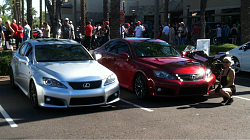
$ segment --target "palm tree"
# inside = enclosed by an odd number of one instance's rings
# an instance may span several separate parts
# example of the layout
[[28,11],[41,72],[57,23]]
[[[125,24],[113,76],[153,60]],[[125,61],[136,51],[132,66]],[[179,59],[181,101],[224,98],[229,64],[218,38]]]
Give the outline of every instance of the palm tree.
[[110,27],[110,31],[111,39],[118,38],[120,37],[120,1],[118,0],[111,0],[111,11],[110,18],[111,16]]
[[86,26],[86,13],[85,0],[81,0],[81,32],[84,36],[85,35],[85,31],[84,27]]
[[103,21],[109,21],[109,5],[108,0],[103,0]]
[[206,26],[205,15],[205,10],[207,5],[207,1],[209,0],[200,0],[200,4],[201,16],[201,39],[205,39],[206,37],[205,30]]
[[40,0],[40,28],[42,25],[42,21],[43,17],[42,10],[42,0]]
[[[33,26],[33,15],[32,17],[33,13],[32,15],[33,10],[32,5],[32,0],[27,0],[27,19],[28,23],[31,28],[31,30],[32,32]],[[31,31],[31,37],[33,36],[32,33]]]
[[250,1],[248,0],[241,0],[241,29],[245,29],[243,30],[241,30],[242,43],[244,44],[245,43],[249,41],[250,35],[250,29],[248,24],[249,22],[247,21],[250,21],[250,11],[249,13]]
[[3,15],[5,15],[5,12],[8,11],[9,7],[8,9],[7,4],[4,4],[1,6],[0,7],[2,14]]
[[22,1],[22,25],[23,25],[25,20],[24,15],[24,0],[20,0]]
[[164,22],[168,22],[168,12],[169,0],[165,0],[164,11]]

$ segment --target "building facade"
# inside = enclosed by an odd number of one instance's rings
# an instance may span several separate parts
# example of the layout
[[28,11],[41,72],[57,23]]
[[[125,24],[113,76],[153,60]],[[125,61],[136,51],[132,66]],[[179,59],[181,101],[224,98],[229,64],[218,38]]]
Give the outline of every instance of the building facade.
[[[208,0],[206,11],[206,21],[211,22],[222,22],[232,24],[240,21],[240,8],[241,0],[220,0],[222,1],[214,0]],[[143,23],[149,22],[153,23],[154,21],[155,4],[155,0],[121,0],[121,9],[125,14],[125,22],[133,23],[139,20]],[[169,13],[168,18],[169,16],[168,22],[174,23],[183,21],[187,24],[187,20],[196,22],[200,20],[200,0],[169,0]],[[91,21],[93,25],[103,22],[103,0],[86,0],[86,15],[87,21]],[[81,13],[80,15],[81,9],[80,0],[68,0],[68,2],[62,5],[62,14],[63,20],[66,16],[71,19],[75,25],[80,25]],[[160,24],[164,23],[164,10],[165,0],[159,0]]]

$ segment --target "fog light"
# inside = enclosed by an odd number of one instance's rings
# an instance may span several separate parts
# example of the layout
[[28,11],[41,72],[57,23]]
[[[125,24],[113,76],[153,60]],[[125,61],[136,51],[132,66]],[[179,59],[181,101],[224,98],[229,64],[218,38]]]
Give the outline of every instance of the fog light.
[[114,95],[115,97],[118,96],[118,93],[115,93]]
[[48,101],[50,101],[52,100],[48,97],[47,96],[46,101],[50,102]]
[[158,88],[157,91],[160,92],[161,92],[161,88]]

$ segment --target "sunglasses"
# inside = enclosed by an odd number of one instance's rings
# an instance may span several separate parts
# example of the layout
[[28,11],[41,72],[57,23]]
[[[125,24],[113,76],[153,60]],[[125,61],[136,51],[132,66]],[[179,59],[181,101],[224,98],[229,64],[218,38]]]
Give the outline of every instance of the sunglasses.
[[223,61],[223,63],[226,63],[227,64],[231,62],[227,61]]

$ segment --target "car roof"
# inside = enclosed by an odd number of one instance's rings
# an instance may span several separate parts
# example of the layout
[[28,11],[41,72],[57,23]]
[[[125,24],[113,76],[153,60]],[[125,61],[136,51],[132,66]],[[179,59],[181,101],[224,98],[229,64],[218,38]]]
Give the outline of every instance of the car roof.
[[41,38],[37,39],[24,41],[33,45],[39,45],[54,44],[77,44],[81,45],[79,43],[73,40],[66,39],[62,39],[48,38]]
[[123,39],[132,43],[135,42],[165,42],[165,41],[158,39],[145,38],[141,38],[131,37],[129,38],[125,38]]

